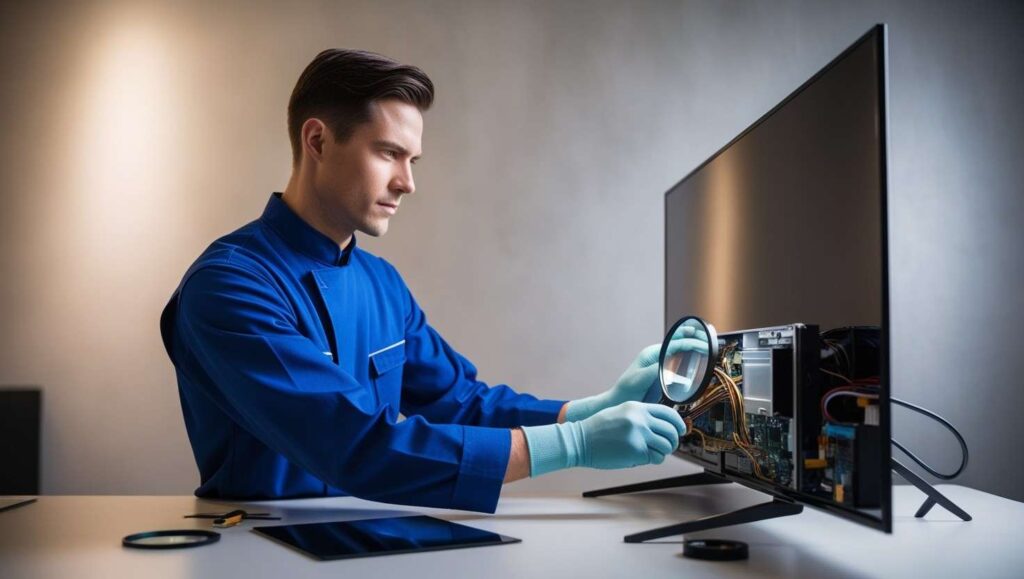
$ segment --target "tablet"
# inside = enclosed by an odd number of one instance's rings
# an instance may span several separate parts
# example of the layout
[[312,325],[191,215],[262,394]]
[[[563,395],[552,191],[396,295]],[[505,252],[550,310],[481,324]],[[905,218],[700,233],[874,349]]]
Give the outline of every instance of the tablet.
[[428,516],[405,516],[334,522],[256,527],[252,529],[257,533],[300,551],[317,560],[328,560],[407,553],[515,543],[522,542],[518,539]]

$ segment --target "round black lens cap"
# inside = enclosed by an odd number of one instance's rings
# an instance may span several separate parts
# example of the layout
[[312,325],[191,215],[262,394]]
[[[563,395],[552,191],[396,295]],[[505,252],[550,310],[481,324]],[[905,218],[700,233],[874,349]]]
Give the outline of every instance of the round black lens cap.
[[122,545],[129,548],[146,549],[176,549],[196,547],[211,544],[220,540],[220,534],[212,531],[194,530],[170,530],[143,532],[125,536],[122,541]]
[[748,558],[748,545],[742,541],[709,539],[684,540],[683,553],[684,557],[706,560],[715,560],[720,561],[743,560]]

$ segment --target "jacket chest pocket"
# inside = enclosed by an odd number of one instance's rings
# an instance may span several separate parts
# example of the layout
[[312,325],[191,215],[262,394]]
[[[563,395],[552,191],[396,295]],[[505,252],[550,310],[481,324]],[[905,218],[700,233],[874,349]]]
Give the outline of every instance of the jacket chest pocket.
[[404,345],[406,340],[402,340],[369,355],[370,373],[380,403],[392,406],[397,412],[400,407],[400,400],[403,369],[406,358]]

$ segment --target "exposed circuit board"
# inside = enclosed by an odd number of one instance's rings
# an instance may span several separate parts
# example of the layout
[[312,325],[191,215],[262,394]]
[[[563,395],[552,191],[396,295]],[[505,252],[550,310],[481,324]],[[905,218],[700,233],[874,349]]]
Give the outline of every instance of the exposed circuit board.
[[[794,438],[792,419],[784,416],[770,416],[744,411],[746,436],[738,436],[736,420],[729,402],[723,402],[713,406],[692,421],[692,431],[684,440],[684,447],[692,454],[698,456],[721,452],[725,469],[795,489]],[[740,337],[724,341],[720,362],[721,368],[739,390],[741,402],[744,388],[744,363]],[[741,440],[750,441],[746,445]]]

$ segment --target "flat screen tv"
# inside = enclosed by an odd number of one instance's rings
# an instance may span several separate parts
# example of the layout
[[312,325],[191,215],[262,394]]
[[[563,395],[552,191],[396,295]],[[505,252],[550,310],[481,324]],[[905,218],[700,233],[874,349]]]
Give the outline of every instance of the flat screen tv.
[[695,418],[675,455],[704,467],[706,473],[773,495],[780,504],[808,505],[891,533],[890,404],[887,215],[886,29],[878,24],[785,99],[672,187],[665,195],[665,330],[683,316],[696,315],[717,327],[721,362],[744,398],[738,413],[725,401]]

